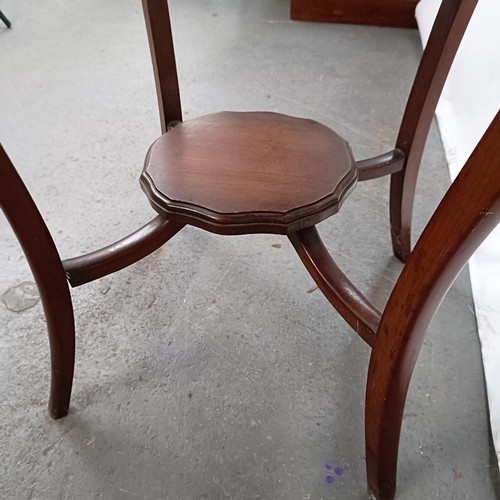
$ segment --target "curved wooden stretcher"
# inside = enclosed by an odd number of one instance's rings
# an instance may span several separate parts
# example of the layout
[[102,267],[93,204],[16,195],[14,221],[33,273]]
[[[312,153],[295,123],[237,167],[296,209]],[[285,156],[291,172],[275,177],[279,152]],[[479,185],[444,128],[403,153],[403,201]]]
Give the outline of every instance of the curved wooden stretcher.
[[[500,118],[498,114],[428,224],[412,252],[410,248],[411,216],[418,169],[435,107],[453,58],[478,0],[444,0],[417,73],[394,149],[371,159],[356,161],[347,142],[327,127],[312,120],[273,113],[218,113],[183,122],[168,5],[165,0],[143,0],[157,86],[163,135],[148,150],[140,182],[157,216],[142,228],[119,241],[90,254],[62,261],[39,211],[4,150],[0,147],[0,203],[24,250],[37,283],[47,319],[51,352],[52,380],[49,410],[54,419],[68,414],[74,366],[74,318],[68,282],[75,287],[127,267],[162,246],[187,224],[221,235],[257,233],[286,234],[321,291],[351,327],[372,348],[366,391],[366,455],[369,491],[378,499],[389,499],[395,496],[398,446],[404,406],[410,378],[429,322],[450,286],[471,255],[500,220]],[[387,175],[391,176],[390,213],[394,253],[406,263],[383,312],[378,310],[347,278],[323,245],[315,225],[336,213],[358,181],[365,181]]]

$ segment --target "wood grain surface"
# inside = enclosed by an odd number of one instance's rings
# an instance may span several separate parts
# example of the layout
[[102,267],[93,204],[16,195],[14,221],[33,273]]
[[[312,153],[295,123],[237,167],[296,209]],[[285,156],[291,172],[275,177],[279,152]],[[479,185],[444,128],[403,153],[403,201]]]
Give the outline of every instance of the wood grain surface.
[[198,118],[178,125],[160,138],[150,147],[141,181],[144,189],[157,210],[171,220],[191,223],[220,234],[231,234],[249,232],[270,232],[285,233],[315,224],[337,211],[340,203],[356,183],[357,170],[348,144],[334,132],[325,126],[313,121],[272,113],[244,113],[224,112]]
[[396,27],[417,28],[414,12],[418,0],[291,0],[291,19],[296,20],[370,25]]

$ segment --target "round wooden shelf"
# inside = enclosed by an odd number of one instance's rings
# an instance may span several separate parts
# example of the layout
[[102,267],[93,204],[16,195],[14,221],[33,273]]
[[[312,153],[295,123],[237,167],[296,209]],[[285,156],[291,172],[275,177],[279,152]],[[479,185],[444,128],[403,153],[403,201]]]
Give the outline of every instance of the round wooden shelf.
[[315,224],[338,211],[340,204],[357,182],[357,169],[347,142],[330,129],[314,121],[266,112],[223,112],[198,118],[179,124],[154,142],[148,152],[141,178],[141,184],[155,210],[170,220],[191,224],[219,234],[240,234],[261,232],[286,234]]

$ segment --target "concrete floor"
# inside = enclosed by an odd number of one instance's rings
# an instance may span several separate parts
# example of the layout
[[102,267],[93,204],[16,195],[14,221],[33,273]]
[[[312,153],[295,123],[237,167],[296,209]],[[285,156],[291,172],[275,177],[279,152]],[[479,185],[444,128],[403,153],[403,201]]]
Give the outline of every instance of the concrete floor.
[[[307,293],[314,284],[285,238],[277,236],[218,237],[189,227],[156,253],[132,267],[73,291],[77,325],[77,364],[71,411],[67,418],[53,422],[48,415],[49,359],[44,317],[32,289],[0,308],[0,498],[5,499],[356,499],[366,498],[363,426],[364,388],[369,351],[343,322],[318,291]],[[137,183],[146,148],[159,134],[154,88],[140,0],[48,2],[4,0],[1,7],[15,25],[10,32],[0,27],[0,137],[40,207],[63,258],[101,247],[133,231],[154,215]],[[290,22],[288,0],[175,0],[171,2],[186,119],[218,110],[270,110],[316,119],[335,129],[350,142],[358,159],[392,149],[406,97],[421,51],[417,31]],[[398,499],[495,499],[498,469],[491,465],[487,409],[478,340],[467,272],[463,272],[448,294],[431,326],[410,387],[400,450]],[[402,267],[391,254],[387,215],[388,182],[384,179],[358,186],[337,217],[319,225],[327,245],[354,282],[382,307]],[[416,200],[415,235],[423,227],[449,183],[440,137],[434,126],[428,145]],[[0,294],[32,278],[12,231],[0,218]],[[344,469],[331,485],[326,480],[326,463]]]

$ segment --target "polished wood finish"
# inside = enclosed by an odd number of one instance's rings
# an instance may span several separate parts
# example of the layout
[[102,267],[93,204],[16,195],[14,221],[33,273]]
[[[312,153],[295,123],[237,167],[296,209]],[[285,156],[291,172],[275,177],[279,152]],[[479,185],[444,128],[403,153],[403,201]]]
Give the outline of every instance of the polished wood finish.
[[46,319],[51,353],[51,386],[49,404],[49,413],[55,420],[68,414],[73,379],[75,356],[75,333],[73,307],[67,281],[73,286],[78,286],[122,269],[150,254],[170,239],[182,228],[183,224],[170,222],[159,216],[132,234],[100,250],[62,262],[49,231],[28,191],[0,143],[0,207],[11,225],[20,243],[31,269],[39,291]]
[[[288,235],[309,272],[332,305],[337,309],[356,333],[372,347],[366,390],[366,409],[365,424],[367,473],[370,492],[377,499],[393,499],[395,494],[398,447],[407,389],[429,323],[447,291],[462,268],[475,250],[500,221],[500,111],[464,168],[447,193],[424,231],[400,276],[382,314],[345,276],[328,253],[315,228],[309,227]],[[74,326],[71,300],[62,265],[49,232],[34,203],[4,151],[0,146],[0,203],[24,250],[40,291],[48,324],[52,364],[50,412],[55,419],[67,414],[71,389],[74,360]],[[110,254],[115,255],[119,264],[109,264],[119,269],[133,256],[139,258],[138,242],[143,240],[149,249],[157,246],[157,238],[168,239],[179,228],[157,218],[136,233],[92,256],[73,260],[76,277],[82,271],[82,280],[102,274]]]
[[366,431],[366,453],[368,480],[371,491],[380,499],[393,499],[396,483],[397,458],[400,432],[407,390],[415,363],[424,340],[427,327],[447,291],[471,255],[500,221],[500,111],[467,163],[449,190],[431,219],[417,243],[393,290],[383,314],[377,333],[377,340],[371,355],[367,382],[365,427]]
[[407,389],[428,325],[449,288],[471,255],[500,221],[500,111],[478,146],[442,201],[420,238],[397,282],[382,315],[345,276],[328,254],[315,228],[309,228],[289,236],[302,261],[326,297],[358,335],[372,347],[366,391],[366,410],[365,421],[367,473],[370,492],[378,499],[391,499],[395,496],[398,447]]
[[[394,254],[404,262],[411,251],[411,227],[413,204],[418,172],[434,111],[455,55],[478,0],[443,0],[421,60],[412,88],[401,125],[395,149],[371,159],[358,161],[358,180],[365,181],[391,174],[390,203],[391,236]],[[177,76],[167,0],[143,0],[152,54],[161,111],[168,118],[162,119],[162,131],[167,130],[170,122],[177,123],[181,118]],[[177,206],[167,193],[163,193],[166,184],[157,187],[147,173],[142,175],[141,183],[155,209],[181,220],[220,234],[239,234],[243,232],[289,232],[298,228],[284,219],[275,224],[267,220],[264,224],[250,224],[248,218],[244,223],[236,222],[233,216],[225,218],[217,211],[204,206],[203,200],[191,208],[181,204]],[[316,224],[316,214],[309,221],[305,216],[300,222],[306,227]],[[314,5],[326,4],[327,0],[320,0],[316,3],[307,2],[309,9],[314,9]],[[165,103],[173,103],[168,114],[162,111]],[[378,0],[380,5],[398,3],[392,0]],[[329,212],[321,211],[322,216],[333,215],[338,207]],[[239,194],[243,197],[247,190],[243,182]],[[155,47],[163,47],[163,39],[165,49],[162,57]],[[197,184],[192,178],[184,188]],[[370,6],[364,5],[368,12],[376,3],[371,2]],[[212,143],[207,150],[213,151],[216,143]],[[355,6],[355,1],[346,3],[342,0],[344,4]],[[213,189],[214,181],[209,181],[210,189]],[[251,207],[249,212],[255,212],[257,208]],[[205,171],[202,182],[208,177]]]
[[[74,331],[73,312],[66,277],[74,287],[120,270],[157,249],[188,223],[222,235],[267,232],[287,234],[303,263],[330,303],[336,308],[355,332],[372,347],[366,392],[366,414],[365,421],[367,473],[370,491],[377,499],[392,499],[395,493],[398,443],[408,385],[428,324],[453,280],[475,249],[500,220],[500,119],[498,115],[431,219],[412,254],[409,245],[411,215],[417,172],[434,109],[455,53],[477,0],[443,0],[410,95],[395,149],[375,158],[354,162],[348,144],[333,131],[314,121],[270,113],[220,113],[182,122],[181,111],[167,2],[163,0],[143,0],[158,91],[163,136],[149,148],[140,182],[158,216],[136,232],[96,252],[61,262],[53,241],[35,205],[5,152],[0,147],[0,203],[24,250],[38,286],[47,319],[51,351],[52,375],[50,414],[57,419],[68,412],[74,364]],[[395,254],[407,262],[382,314],[345,276],[325,248],[314,225],[335,213],[357,180],[367,180],[391,174],[391,222]]]
[[241,234],[265,232],[286,234],[316,224],[337,212],[343,200],[354,186],[357,179],[357,169],[349,147],[346,142],[330,129],[316,122],[273,113],[242,113],[226,112],[201,117],[180,124],[159,139],[151,146],[146,159],[141,184],[156,211],[172,221],[191,224],[219,234]]
[[308,271],[326,297],[356,333],[372,347],[375,342],[375,336],[381,317],[381,313],[352,283],[335,263],[322,242],[316,228],[310,227],[289,235],[290,240]]
[[419,167],[435,109],[456,53],[478,0],[443,0],[435,21],[420,63],[404,114],[395,146],[404,153],[406,158],[402,171],[391,175],[390,200],[390,211],[391,233],[394,253],[400,260],[406,261],[411,249],[411,226],[414,197]]
[[177,224],[167,220],[163,217],[158,216],[141,228],[122,239],[108,246],[88,254],[64,260],[62,264],[68,280],[72,287],[79,286],[118,271],[140,260],[159,248],[181,230],[184,224]]
[[359,181],[363,181],[370,180],[398,172],[402,171],[405,163],[405,154],[398,148],[387,153],[368,159],[362,160],[357,162],[358,178]]
[[168,4],[167,0],[142,0],[143,9],[149,41],[155,79],[160,116],[161,129],[163,134],[167,131],[171,122],[182,121],[182,113],[173,38],[170,21]]
[[291,0],[291,16],[292,20],[321,22],[344,23],[393,27],[416,28],[415,9],[418,0]]
[[75,354],[75,333],[72,303],[64,270],[52,238],[34,202],[2,146],[0,144],[0,207],[11,225],[21,245],[31,269],[38,288],[46,318],[51,355],[51,367],[52,371],[49,407],[50,415],[54,418],[60,418],[68,413],[73,377]]

